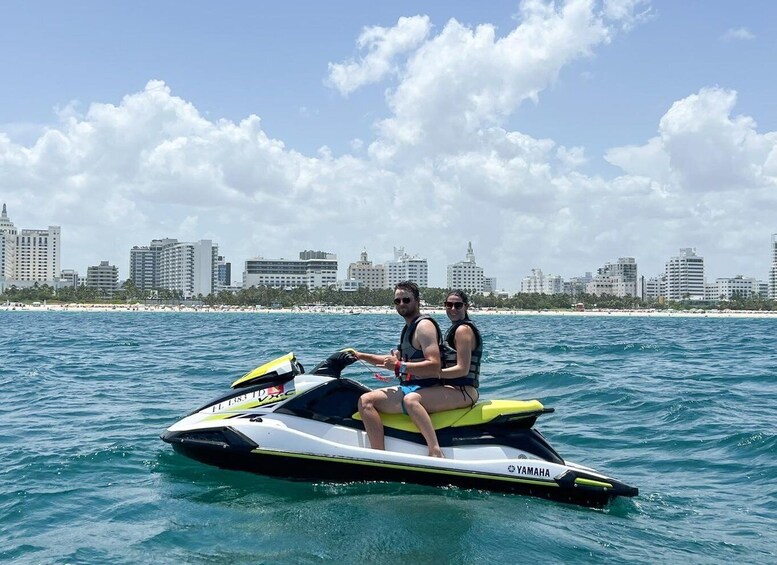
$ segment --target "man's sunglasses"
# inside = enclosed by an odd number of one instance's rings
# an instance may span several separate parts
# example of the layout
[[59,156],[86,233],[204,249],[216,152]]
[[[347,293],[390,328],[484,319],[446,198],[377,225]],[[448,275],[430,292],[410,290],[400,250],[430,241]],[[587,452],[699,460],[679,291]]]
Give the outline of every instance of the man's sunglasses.
[[399,305],[401,303],[405,304],[409,304],[412,300],[412,298],[408,297],[404,297],[402,298],[395,298],[393,301],[395,305]]
[[446,301],[444,304],[446,308],[451,309],[460,309],[464,306],[464,302],[454,302]]

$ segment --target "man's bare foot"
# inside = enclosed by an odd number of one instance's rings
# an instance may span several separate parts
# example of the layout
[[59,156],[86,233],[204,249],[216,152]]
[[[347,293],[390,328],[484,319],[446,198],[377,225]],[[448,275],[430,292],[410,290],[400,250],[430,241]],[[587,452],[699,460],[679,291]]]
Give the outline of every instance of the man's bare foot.
[[429,454],[428,454],[430,457],[445,458],[445,457],[442,451],[439,447],[435,447],[437,448],[430,448],[429,450]]

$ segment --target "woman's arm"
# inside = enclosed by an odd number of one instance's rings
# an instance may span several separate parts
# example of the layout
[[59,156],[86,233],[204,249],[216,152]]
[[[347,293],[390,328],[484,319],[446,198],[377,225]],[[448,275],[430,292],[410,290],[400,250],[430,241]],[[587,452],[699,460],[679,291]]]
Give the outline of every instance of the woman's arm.
[[454,335],[454,343],[457,354],[456,359],[456,365],[442,370],[441,375],[442,379],[451,379],[465,376],[469,373],[471,361],[472,352],[476,346],[476,338],[474,333],[470,327],[466,325],[460,325],[457,329]]

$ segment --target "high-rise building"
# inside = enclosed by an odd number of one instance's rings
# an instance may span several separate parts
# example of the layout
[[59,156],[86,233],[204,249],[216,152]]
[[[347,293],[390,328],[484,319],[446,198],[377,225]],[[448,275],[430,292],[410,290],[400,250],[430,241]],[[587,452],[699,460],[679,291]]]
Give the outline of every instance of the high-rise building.
[[8,217],[6,205],[4,202],[2,209],[2,213],[0,216],[0,279],[6,279],[10,280],[15,278],[16,255],[16,243],[17,229]]
[[695,248],[681,248],[679,256],[670,258],[665,267],[666,289],[666,298],[676,301],[683,300],[703,300],[705,295],[704,264],[703,257],[697,256]]
[[620,257],[616,263],[606,263],[605,266],[597,270],[597,274],[593,278],[586,286],[586,293],[594,295],[602,295],[606,294],[621,297],[640,297],[638,281],[637,266],[635,259],[631,257]]
[[335,287],[337,283],[337,258],[335,254],[324,252],[302,251],[299,260],[253,258],[246,261],[243,276],[243,288],[250,288],[256,286],[280,287],[284,288],[305,287],[309,289]]
[[232,283],[231,270],[231,263],[226,261],[225,256],[219,256],[217,264],[218,275],[218,280],[219,290],[225,288],[230,287]]
[[393,288],[398,282],[408,281],[415,282],[420,288],[428,287],[428,265],[426,259],[422,259],[416,256],[411,256],[405,253],[404,248],[394,248],[394,260],[386,263],[387,276],[386,287]]
[[59,226],[49,226],[47,230],[39,229],[22,229],[16,238],[16,260],[15,279],[21,281],[31,281],[51,284],[59,278],[60,270],[60,242],[61,232]]
[[144,291],[161,288],[160,277],[161,273],[160,266],[160,259],[161,251],[164,246],[177,243],[177,239],[164,238],[162,239],[155,239],[151,241],[149,246],[134,246],[130,251],[130,278],[138,289]]
[[118,289],[118,269],[115,265],[110,265],[108,261],[101,261],[99,265],[95,266],[89,266],[87,270],[86,287],[95,288],[103,292],[108,296],[112,296],[114,291]]
[[769,275],[769,298],[773,300],[777,300],[777,234],[773,234],[771,241],[771,250],[772,260]]
[[468,242],[468,247],[465,260],[447,266],[447,287],[450,289],[460,289],[471,292],[484,292],[484,271],[482,267],[477,266],[474,253],[471,242]]
[[349,264],[347,275],[348,279],[352,280],[361,281],[363,287],[371,289],[382,289],[387,287],[387,270],[385,265],[373,265],[372,261],[368,260],[367,252],[363,251],[360,255],[360,260],[356,262]]
[[47,229],[23,229],[19,232],[8,217],[6,205],[4,203],[0,217],[0,277],[20,283],[42,283],[54,286],[59,279],[60,269],[60,243],[61,231],[59,226],[51,226]]
[[218,245],[209,240],[201,240],[194,243],[173,241],[162,246],[159,258],[159,288],[180,292],[183,297],[189,299],[200,295],[206,296],[214,292],[218,285]]

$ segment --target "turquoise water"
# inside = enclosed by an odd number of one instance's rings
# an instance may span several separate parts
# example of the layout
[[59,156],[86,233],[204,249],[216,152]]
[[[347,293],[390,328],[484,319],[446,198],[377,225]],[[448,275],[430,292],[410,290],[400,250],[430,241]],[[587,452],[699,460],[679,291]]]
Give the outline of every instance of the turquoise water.
[[[189,410],[226,390],[235,376],[291,349],[307,367],[345,345],[379,352],[395,345],[402,321],[395,316],[359,315],[0,312],[0,560],[22,563],[297,563],[416,562],[420,563],[609,562],[773,563],[777,552],[777,320],[749,319],[484,316],[477,319],[487,345],[481,387],[484,397],[538,398],[557,411],[540,419],[537,426],[564,458],[599,469],[641,489],[639,498],[617,501],[605,510],[593,510],[521,496],[396,484],[327,484],[296,483],[209,467],[182,457],[158,439],[159,433]],[[372,387],[382,384],[357,366],[357,378]]]

